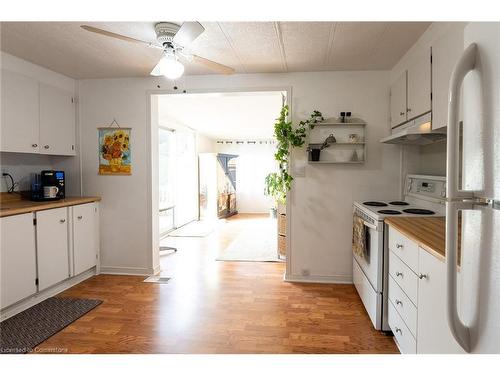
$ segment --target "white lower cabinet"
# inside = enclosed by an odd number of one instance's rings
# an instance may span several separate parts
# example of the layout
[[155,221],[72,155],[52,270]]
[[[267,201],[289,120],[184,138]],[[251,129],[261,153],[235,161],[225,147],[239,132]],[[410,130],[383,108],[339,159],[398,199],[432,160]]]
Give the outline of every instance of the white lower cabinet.
[[98,202],[73,206],[50,209],[5,217],[0,218],[0,231],[1,237],[0,260],[1,281],[0,288],[0,302],[1,318],[20,311],[48,297],[51,292],[50,288],[58,284],[58,291],[73,285],[71,281],[64,285],[72,276],[76,276],[95,267],[97,273],[97,268],[99,249],[99,223]]
[[419,271],[424,277],[419,280],[418,291],[418,334],[417,351],[420,353],[442,353],[444,354],[465,353],[453,337],[447,323],[446,296],[446,264],[423,249],[419,250]]
[[389,243],[401,243],[405,245],[399,247],[407,252],[396,252],[390,251],[389,262],[389,288],[388,292],[389,304],[388,317],[390,326],[401,352],[405,354],[414,353],[439,354],[464,352],[454,339],[448,326],[446,311],[446,265],[444,261],[436,257],[400,232],[391,227],[389,233]]
[[33,224],[33,213],[18,215],[0,218],[0,232],[1,236],[0,259],[0,264],[1,280],[0,287],[0,308],[2,309],[37,292],[36,283],[36,259],[35,236],[35,228]]
[[36,217],[37,223],[36,227],[37,239],[37,258],[38,268],[39,290],[43,290],[69,277],[70,276],[69,267],[68,227],[68,207],[59,208],[36,212]]
[[78,205],[71,208],[72,213],[73,235],[73,251],[74,273],[76,275],[81,273],[97,265],[98,245],[98,218],[97,203],[90,203],[88,204]]

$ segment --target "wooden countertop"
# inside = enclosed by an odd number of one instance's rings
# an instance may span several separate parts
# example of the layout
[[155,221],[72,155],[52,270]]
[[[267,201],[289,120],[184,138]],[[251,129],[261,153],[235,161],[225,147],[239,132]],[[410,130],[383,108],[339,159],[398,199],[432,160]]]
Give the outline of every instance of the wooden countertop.
[[17,193],[0,193],[0,217],[3,217],[32,212],[55,208],[64,207],[92,202],[101,201],[101,197],[67,197],[67,198],[55,201],[50,201],[38,202],[32,201],[23,197]]
[[[444,217],[390,217],[385,219],[385,222],[409,238],[415,241],[424,249],[441,260],[445,261],[445,224],[446,222]],[[458,243],[460,244],[460,228],[459,231],[459,239]],[[458,259],[460,259],[460,250],[459,255]]]

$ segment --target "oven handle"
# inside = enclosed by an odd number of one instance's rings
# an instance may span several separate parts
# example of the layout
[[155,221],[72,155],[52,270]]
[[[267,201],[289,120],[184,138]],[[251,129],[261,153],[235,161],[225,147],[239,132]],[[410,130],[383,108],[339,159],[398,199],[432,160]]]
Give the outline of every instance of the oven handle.
[[369,228],[373,229],[377,231],[378,229],[376,225],[369,223],[363,220],[363,225],[364,225]]

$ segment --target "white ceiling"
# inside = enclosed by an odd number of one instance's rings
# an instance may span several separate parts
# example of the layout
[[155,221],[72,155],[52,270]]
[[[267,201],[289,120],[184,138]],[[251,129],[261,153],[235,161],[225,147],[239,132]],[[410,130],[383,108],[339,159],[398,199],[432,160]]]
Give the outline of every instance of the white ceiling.
[[[237,73],[349,70],[390,70],[394,65],[429,26],[429,22],[201,22],[206,31],[189,46],[188,50],[198,55],[235,68]],[[79,26],[83,23],[146,41],[155,41],[154,22],[1,22],[1,50],[76,79],[148,76],[161,55],[161,51],[121,40],[117,40],[83,30]],[[210,74],[208,69],[188,63],[186,67],[187,74]]]
[[187,126],[212,139],[225,140],[258,140],[271,139],[273,136],[275,119],[278,117],[282,102],[282,92],[247,92],[245,93],[188,94],[160,95],[158,99],[158,110],[159,124],[166,127],[175,128],[177,124]]

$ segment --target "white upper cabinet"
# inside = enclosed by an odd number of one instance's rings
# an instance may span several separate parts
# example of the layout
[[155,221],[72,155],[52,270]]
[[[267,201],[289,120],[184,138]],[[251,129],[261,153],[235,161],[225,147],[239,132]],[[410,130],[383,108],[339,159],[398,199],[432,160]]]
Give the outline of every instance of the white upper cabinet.
[[1,279],[0,286],[0,308],[4,308],[29,296],[36,293],[36,261],[35,232],[33,222],[33,213],[24,214],[0,218],[1,241],[0,254]]
[[30,153],[41,153],[51,155],[75,155],[75,139],[76,135],[75,106],[72,93],[60,89],[40,82],[35,79],[7,70],[2,70],[1,131],[2,133],[0,151]]
[[408,67],[407,88],[407,119],[410,120],[430,111],[431,111],[431,50],[429,49],[413,59]]
[[398,125],[406,121],[407,117],[406,118],[407,101],[406,103],[407,92],[406,94],[407,86],[407,73],[406,71],[391,85],[390,92],[391,118],[391,127],[393,128]]
[[68,227],[68,208],[58,208],[36,212],[37,226],[36,224],[37,244],[37,258],[39,285],[39,290],[45,289],[69,277],[70,276],[69,267]]
[[40,82],[40,153],[55,155],[75,155],[75,116],[74,101],[72,93],[60,89]]
[[31,153],[35,153],[39,152],[39,91],[38,83],[35,79],[16,73],[6,70],[2,70],[1,75],[2,82],[1,97],[1,142],[0,151]]
[[432,124],[433,130],[447,126],[448,98],[449,83],[452,71],[463,50],[463,28],[452,28],[433,43],[432,50],[432,91],[433,95],[432,100]]

